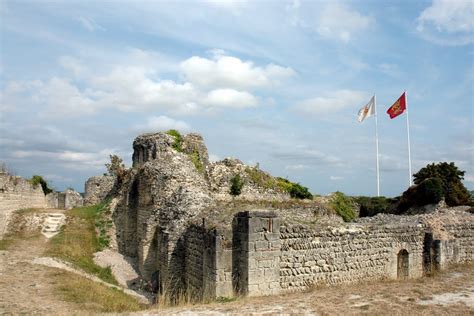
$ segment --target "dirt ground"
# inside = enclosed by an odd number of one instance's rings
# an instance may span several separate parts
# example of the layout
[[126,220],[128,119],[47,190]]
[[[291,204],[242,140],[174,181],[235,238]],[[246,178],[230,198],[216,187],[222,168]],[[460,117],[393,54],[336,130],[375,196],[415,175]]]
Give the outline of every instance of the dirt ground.
[[375,315],[474,315],[474,264],[455,267],[432,277],[406,281],[388,281],[347,286],[326,287],[318,288],[302,293],[296,293],[271,297],[246,298],[226,303],[218,303],[170,308],[161,310],[157,309],[142,314],[158,313],[162,315],[272,315],[356,315],[360,314]]
[[[405,281],[384,281],[348,286],[326,287],[315,288],[310,291],[269,297],[249,298],[241,298],[231,302],[196,305],[189,305],[163,309],[155,307],[133,314],[138,315],[291,315],[351,315],[355,314],[386,315],[474,315],[474,264],[457,266],[431,277]],[[36,258],[42,256],[48,240],[39,233],[31,233],[16,240],[5,250],[0,250],[0,315],[36,314],[45,315],[68,315],[91,314],[80,309],[78,305],[63,300],[57,294],[57,286],[54,276],[59,270],[31,263]]]
[[38,257],[42,256],[47,242],[47,238],[40,234],[38,229],[37,231],[23,233],[21,237],[14,240],[7,250],[0,250],[0,315],[37,314],[66,314],[75,307],[70,304],[59,300],[55,294],[55,284],[51,276],[55,273],[55,269],[33,264],[32,260]]

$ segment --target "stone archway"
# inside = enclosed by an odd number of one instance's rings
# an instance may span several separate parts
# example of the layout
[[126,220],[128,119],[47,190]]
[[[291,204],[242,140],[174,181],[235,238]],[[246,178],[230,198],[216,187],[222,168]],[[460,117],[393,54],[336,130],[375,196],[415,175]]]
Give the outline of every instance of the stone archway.
[[407,250],[405,249],[401,249],[403,250],[400,250],[397,256],[397,278],[400,279],[407,279],[409,276],[409,254]]

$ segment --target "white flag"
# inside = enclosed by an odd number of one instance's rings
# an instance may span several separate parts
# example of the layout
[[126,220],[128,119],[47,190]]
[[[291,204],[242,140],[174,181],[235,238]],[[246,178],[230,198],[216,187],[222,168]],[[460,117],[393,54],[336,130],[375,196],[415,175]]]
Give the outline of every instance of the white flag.
[[371,116],[375,114],[375,97],[373,96],[367,104],[359,110],[358,115],[358,121],[361,122],[366,118]]

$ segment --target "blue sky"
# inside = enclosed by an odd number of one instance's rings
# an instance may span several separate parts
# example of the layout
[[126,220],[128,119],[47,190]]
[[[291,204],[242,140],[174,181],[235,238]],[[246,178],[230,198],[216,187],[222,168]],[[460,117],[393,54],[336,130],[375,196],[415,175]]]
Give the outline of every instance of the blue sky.
[[71,186],[80,191],[89,176],[102,174],[110,153],[118,154],[130,166],[133,140],[139,133],[175,129],[203,134],[212,160],[236,157],[249,164],[307,186],[316,194],[327,194],[338,190],[353,195],[376,195],[374,118],[370,117],[361,124],[357,122],[357,112],[376,92],[379,128],[381,193],[388,196],[399,195],[408,185],[407,139],[405,114],[391,121],[385,111],[406,89],[408,94],[413,172],[431,162],[454,161],[466,174],[464,184],[474,190],[474,131],[473,126],[474,82],[474,3],[468,0],[398,1],[47,1],[4,1],[0,2],[1,33],[0,93],[0,159],[11,170],[21,176],[43,175],[59,190]]

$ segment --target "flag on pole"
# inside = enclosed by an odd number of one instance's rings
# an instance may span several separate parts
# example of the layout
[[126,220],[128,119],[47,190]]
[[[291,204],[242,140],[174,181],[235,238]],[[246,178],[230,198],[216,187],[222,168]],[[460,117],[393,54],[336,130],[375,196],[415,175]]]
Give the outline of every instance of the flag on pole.
[[406,109],[406,93],[404,92],[399,98],[387,111],[387,113],[390,117],[390,119],[392,119],[398,116],[403,113]]
[[359,110],[358,115],[358,122],[360,122],[361,123],[364,119],[373,115],[375,115],[375,96],[373,96],[367,104]]

